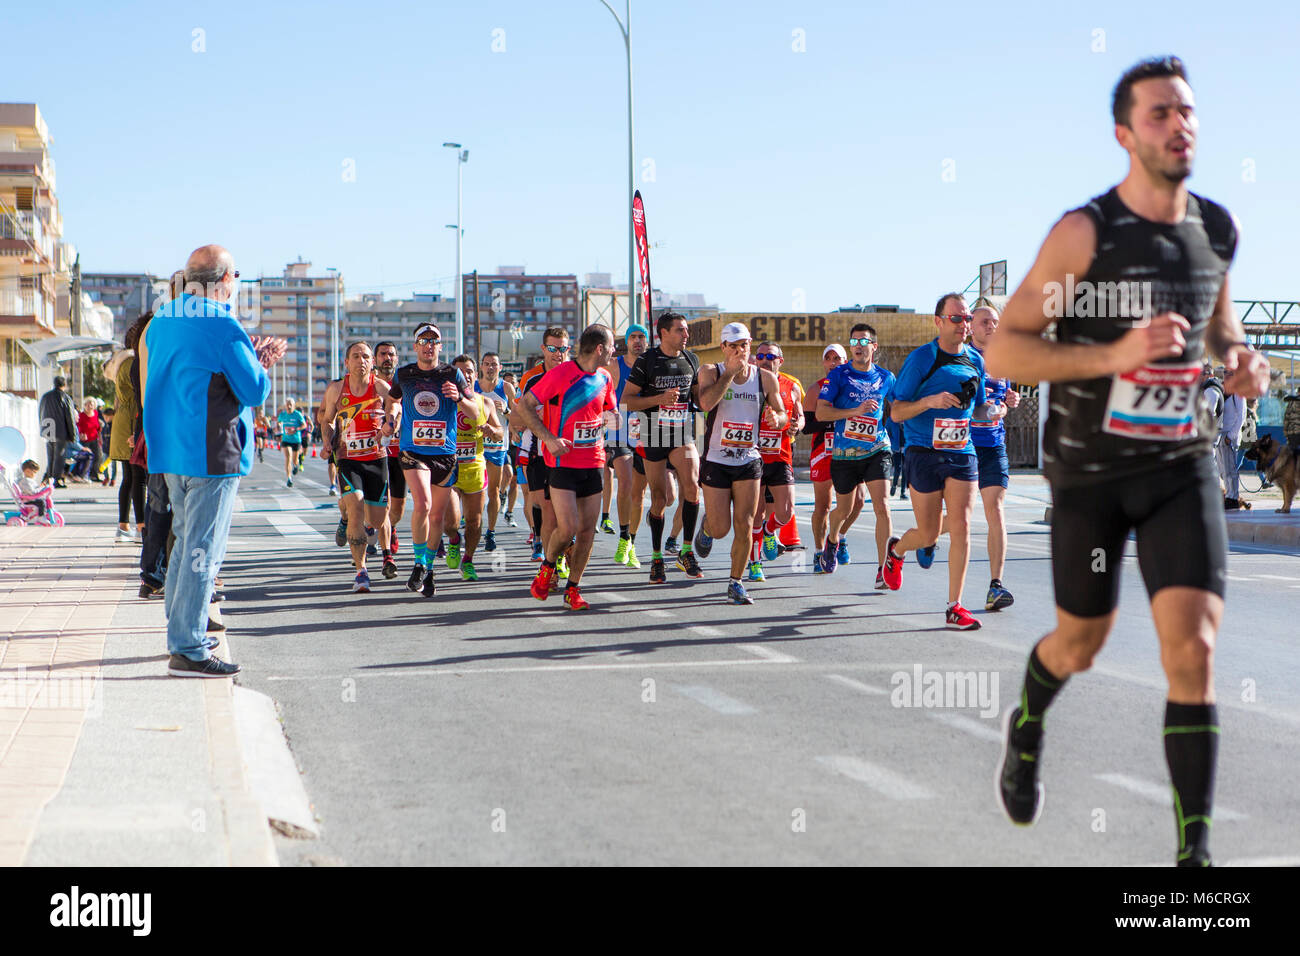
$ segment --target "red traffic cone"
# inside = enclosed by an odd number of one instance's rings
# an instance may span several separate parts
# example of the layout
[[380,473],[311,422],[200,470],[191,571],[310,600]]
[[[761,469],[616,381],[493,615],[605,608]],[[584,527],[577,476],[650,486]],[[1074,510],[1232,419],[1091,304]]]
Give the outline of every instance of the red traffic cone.
[[793,548],[799,548],[803,547],[797,528],[797,518],[792,518],[789,522],[780,528],[778,539],[782,545],[788,549]]
[[318,458],[316,447],[313,445],[311,449],[311,458]]

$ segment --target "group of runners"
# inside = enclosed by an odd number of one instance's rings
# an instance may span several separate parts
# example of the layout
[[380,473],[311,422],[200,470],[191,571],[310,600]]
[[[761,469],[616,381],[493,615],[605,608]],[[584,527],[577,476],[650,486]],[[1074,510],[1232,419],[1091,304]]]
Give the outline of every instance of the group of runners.
[[[793,525],[793,438],[811,434],[813,572],[831,574],[850,560],[845,535],[870,500],[875,522],[875,589],[899,590],[908,552],[922,569],[931,567],[941,534],[949,539],[946,626],[971,631],[981,624],[960,604],[970,556],[970,523],[977,496],[987,519],[991,578],[984,607],[995,612],[1014,602],[1002,580],[1007,543],[1003,506],[1009,475],[1003,419],[1019,398],[1010,381],[1050,383],[1043,455],[1053,499],[1051,549],[1057,624],[1030,652],[1019,700],[1006,714],[995,790],[1007,817],[1025,826],[1038,820],[1045,796],[1039,773],[1045,712],[1070,675],[1088,669],[1114,624],[1124,544],[1133,532],[1169,684],[1163,737],[1173,785],[1179,865],[1206,865],[1219,731],[1212,681],[1213,648],[1223,611],[1227,536],[1217,479],[1197,401],[1200,366],[1207,349],[1224,358],[1234,392],[1251,398],[1267,389],[1269,363],[1248,345],[1229,296],[1227,274],[1238,242],[1236,221],[1224,208],[1186,190],[1198,125],[1182,62],[1169,57],[1141,63],[1123,76],[1111,101],[1116,137],[1131,159],[1124,182],[1058,220],[1004,312],[949,292],[935,304],[936,339],[910,353],[896,375],[876,364],[878,332],[861,321],[823,353],[824,378],[808,391],[783,371],[780,344],[758,342],[740,322],[721,329],[722,361],[702,367],[687,347],[687,321],[671,311],[656,317],[654,346],[643,326],[629,328],[622,356],[608,327],[583,329],[573,351],[563,328],[544,332],[542,361],[513,387],[501,381],[496,355],[441,362],[439,330],[427,324],[415,332],[416,362],[397,368],[392,344],[348,346],[346,378],[330,385],[320,415],[338,470],[344,516],[338,540],[351,546],[358,590],[367,590],[367,526],[381,539],[385,576],[391,577],[405,490],[412,496],[410,589],[434,595],[433,542],[447,534],[463,577],[471,580],[486,493],[488,551],[510,472],[524,489],[538,570],[529,591],[543,601],[566,579],[563,600],[572,610],[589,607],[579,590],[597,530],[618,534],[615,562],[637,569],[636,538],[643,515],[651,531],[650,583],[666,582],[666,553],[685,576],[699,579],[716,539],[732,534],[726,600],[751,605],[745,582],[763,581],[762,561],[801,544]],[[914,525],[898,534],[886,505],[890,467],[901,450]],[[1142,285],[1109,311],[1101,290]],[[677,500],[677,526],[665,545],[666,509]],[[1071,288],[1077,297],[1063,306],[1052,291]],[[291,408],[281,427],[298,425]]]

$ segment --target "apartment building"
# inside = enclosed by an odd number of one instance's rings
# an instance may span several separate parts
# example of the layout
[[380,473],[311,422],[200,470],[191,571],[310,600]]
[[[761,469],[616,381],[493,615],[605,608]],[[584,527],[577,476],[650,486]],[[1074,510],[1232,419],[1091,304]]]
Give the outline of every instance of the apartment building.
[[237,310],[252,334],[282,337],[288,342],[286,354],[276,375],[276,397],[291,396],[304,403],[308,397],[318,401],[330,377],[330,336],[336,301],[340,301],[346,290],[342,274],[331,268],[312,274],[312,262],[299,259],[287,264],[281,276],[243,280]]
[[476,354],[486,348],[499,350],[501,342],[509,342],[512,326],[518,331],[539,331],[551,326],[562,326],[574,337],[579,330],[580,303],[577,274],[528,274],[520,266],[500,266],[495,274],[478,274],[476,297],[473,275],[463,275],[464,314],[465,335],[470,350]]
[[365,294],[345,302],[344,337],[342,348],[352,341],[365,341],[373,348],[379,341],[392,341],[398,349],[399,365],[415,361],[414,334],[418,326],[429,321],[438,326],[442,339],[441,357],[449,363],[460,352],[454,336],[455,300],[434,293],[416,293],[409,299],[387,300],[381,292]]
[[112,338],[120,343],[126,330],[142,313],[153,309],[159,299],[168,296],[167,277],[160,277],[147,273],[91,273],[83,271],[81,279],[82,290],[92,301],[108,308],[113,315]]

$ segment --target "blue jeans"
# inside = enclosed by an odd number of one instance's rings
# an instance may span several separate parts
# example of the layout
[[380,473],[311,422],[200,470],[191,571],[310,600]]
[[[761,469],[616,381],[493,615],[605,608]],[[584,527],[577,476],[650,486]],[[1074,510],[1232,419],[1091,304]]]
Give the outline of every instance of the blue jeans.
[[199,662],[210,657],[206,634],[208,611],[214,581],[225,555],[239,477],[210,478],[166,474],[166,481],[171,504],[175,541],[165,584],[165,607],[168,625],[167,644],[169,653],[182,655]]

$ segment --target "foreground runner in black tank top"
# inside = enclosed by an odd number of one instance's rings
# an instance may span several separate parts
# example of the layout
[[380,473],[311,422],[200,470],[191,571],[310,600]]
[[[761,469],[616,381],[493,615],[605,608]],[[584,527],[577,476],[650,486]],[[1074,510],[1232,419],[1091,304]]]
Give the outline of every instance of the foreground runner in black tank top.
[[[1052,383],[1044,445],[1045,472],[1053,489],[1052,552],[1058,624],[1030,654],[1023,692],[1006,717],[1004,755],[996,780],[1001,806],[1014,823],[1032,825],[1042,811],[1043,789],[1037,778],[1045,710],[1070,674],[1089,669],[1115,619],[1123,544],[1134,530],[1169,687],[1163,737],[1172,781],[1180,867],[1210,865],[1208,842],[1219,731],[1212,679],[1213,646],[1225,605],[1226,532],[1215,470],[1208,451],[1211,438],[1199,423],[1199,366],[1207,348],[1238,372],[1229,388],[1247,398],[1265,393],[1269,363],[1244,342],[1244,330],[1232,309],[1226,274],[1237,243],[1237,225],[1226,209],[1186,190],[1199,126],[1182,62],[1172,57],[1140,63],[1121,78],[1112,100],[1116,138],[1130,155],[1130,170],[1121,184],[1056,223],[1029,274],[1009,302],[987,356],[990,375]],[[1055,320],[1056,342],[1040,335]]]

